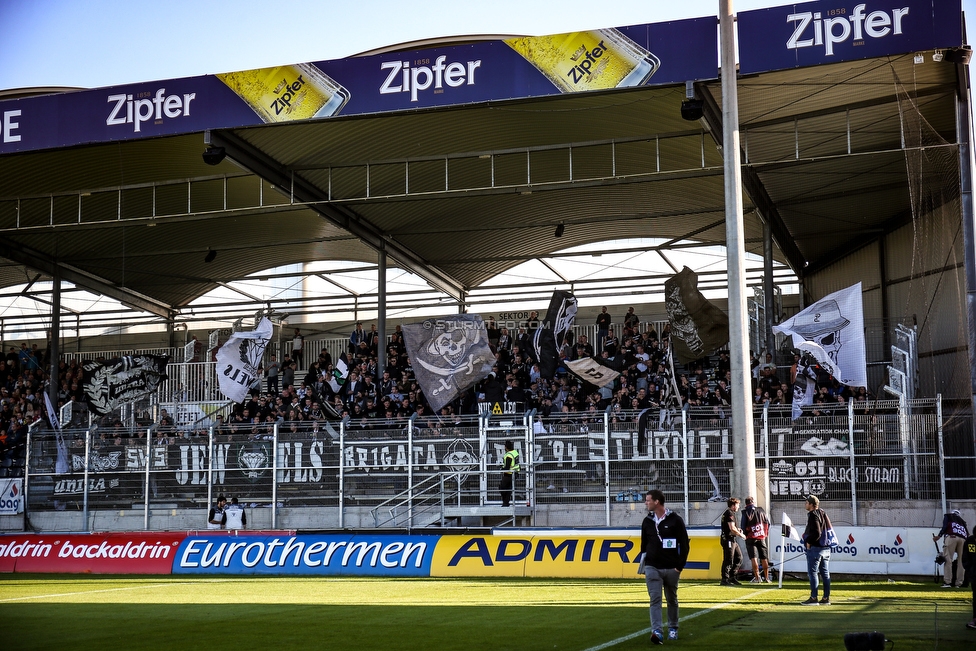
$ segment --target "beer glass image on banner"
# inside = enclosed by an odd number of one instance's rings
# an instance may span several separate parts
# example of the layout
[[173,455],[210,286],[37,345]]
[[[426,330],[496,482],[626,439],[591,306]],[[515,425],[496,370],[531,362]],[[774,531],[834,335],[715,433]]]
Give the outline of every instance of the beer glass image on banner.
[[267,123],[327,117],[337,114],[350,99],[350,92],[310,63],[293,65],[220,74],[215,75],[242,98]]
[[644,85],[661,65],[660,59],[616,29],[599,30],[533,37],[509,39],[504,41],[542,72],[562,92],[574,92]]

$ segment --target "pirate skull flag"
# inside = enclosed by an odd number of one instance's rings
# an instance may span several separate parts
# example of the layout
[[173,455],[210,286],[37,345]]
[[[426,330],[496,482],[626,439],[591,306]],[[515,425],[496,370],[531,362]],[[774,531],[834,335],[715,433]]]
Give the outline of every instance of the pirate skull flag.
[[697,274],[685,266],[681,272],[672,277],[665,282],[665,302],[672,330],[671,337],[674,355],[682,364],[693,361],[711,353],[729,341],[729,323],[727,315],[720,309],[708,301],[697,288]]
[[168,356],[140,355],[133,355],[113,359],[103,362],[89,362],[84,364],[85,380],[83,387],[87,403],[90,411],[102,416],[108,414],[123,404],[133,402],[139,398],[155,391],[162,380],[166,379],[165,369],[169,360]]
[[436,318],[431,318],[419,323],[403,325],[404,340],[416,377],[432,409],[436,412],[468,388],[489,375],[494,359],[488,343],[487,332],[481,316],[460,314]]
[[255,379],[259,377],[259,370],[264,352],[273,332],[273,325],[265,316],[254,331],[234,332],[217,352],[216,365],[218,381],[221,392],[229,399],[239,403],[243,401]]
[[808,352],[816,359],[818,363],[841,383],[850,386],[867,386],[865,345],[861,282],[826,296],[784,322],[772,328],[774,332],[791,336],[794,346],[801,351]]

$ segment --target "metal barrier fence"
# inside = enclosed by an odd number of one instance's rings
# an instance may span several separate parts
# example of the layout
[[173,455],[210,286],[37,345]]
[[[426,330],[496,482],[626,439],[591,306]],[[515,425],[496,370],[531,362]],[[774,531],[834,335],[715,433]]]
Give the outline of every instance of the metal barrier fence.
[[[505,441],[511,439],[520,451],[521,467],[513,503],[539,510],[572,508],[580,511],[580,525],[611,526],[619,509],[634,509],[646,490],[658,488],[684,513],[710,501],[723,502],[730,492],[732,451],[730,414],[711,408],[684,411],[667,427],[661,426],[658,412],[592,412],[544,418],[533,412],[519,416],[370,420],[357,423],[293,422],[180,431],[174,428],[80,427],[57,432],[35,428],[28,438],[26,485],[28,516],[64,510],[59,528],[88,530],[93,511],[142,512],[144,529],[155,528],[151,515],[161,509],[206,509],[220,492],[255,507],[271,508],[270,525],[279,525],[279,510],[325,507],[338,511],[338,526],[368,526],[344,520],[347,512],[368,510],[404,494],[405,507],[412,507],[412,488],[446,472],[454,476],[450,488],[455,505],[483,507],[499,504],[498,482]],[[802,501],[809,493],[833,504],[831,518],[837,522],[885,524],[876,512],[916,499],[945,506],[946,485],[941,402],[915,400],[907,411],[899,411],[897,402],[865,403],[793,421],[788,412],[766,407],[755,416],[756,471],[776,507],[803,516]],[[970,467],[959,477],[976,482],[976,463],[971,455],[956,460]],[[930,513],[918,525],[930,525]]]

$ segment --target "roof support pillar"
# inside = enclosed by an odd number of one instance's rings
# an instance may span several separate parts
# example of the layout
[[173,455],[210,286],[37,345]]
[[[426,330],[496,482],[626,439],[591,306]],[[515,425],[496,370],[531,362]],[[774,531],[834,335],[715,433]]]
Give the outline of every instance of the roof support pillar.
[[764,303],[764,321],[763,325],[767,351],[775,356],[775,338],[772,329],[776,319],[773,268],[773,249],[772,230],[769,222],[763,219],[763,256],[764,270],[763,281]]
[[[976,413],[976,216],[974,212],[973,182],[974,156],[972,138],[972,109],[968,87],[968,68],[963,64],[957,62],[958,92],[956,98],[956,135],[958,144],[961,220],[964,239],[964,260],[966,292],[966,311],[968,330],[968,354],[970,362],[971,404]],[[976,429],[976,418],[972,426]]]
[[[52,286],[51,325],[48,352],[50,363],[49,371],[50,377],[48,392],[50,403],[55,409],[59,410],[58,397],[60,383],[59,374],[59,358],[60,354],[59,347],[60,340],[61,282],[59,266],[55,261],[53,271]],[[58,414],[48,414],[52,421]]]
[[732,412],[732,426],[733,472],[731,492],[743,498],[756,495],[755,444],[753,434],[752,398],[748,343],[748,315],[746,301],[745,243],[741,174],[734,31],[732,0],[720,0],[720,12],[722,107],[726,229],[728,268]]
[[386,358],[387,346],[386,324],[387,316],[386,278],[387,266],[387,256],[384,249],[378,249],[378,262],[377,277],[378,281],[377,314],[377,358],[376,379],[378,384],[383,375],[387,362]]

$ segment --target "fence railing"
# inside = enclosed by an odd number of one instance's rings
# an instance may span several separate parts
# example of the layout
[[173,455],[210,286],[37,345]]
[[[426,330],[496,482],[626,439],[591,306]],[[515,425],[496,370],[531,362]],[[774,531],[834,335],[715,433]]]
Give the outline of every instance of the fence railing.
[[[141,512],[145,529],[155,528],[150,515],[160,509],[206,509],[218,493],[238,497],[243,503],[270,509],[273,527],[281,510],[337,508],[340,526],[374,526],[343,521],[352,510],[368,513],[395,504],[399,514],[428,507],[432,500],[429,489],[447,475],[452,507],[499,505],[498,479],[506,440],[513,440],[522,460],[514,501],[538,509],[577,507],[589,518],[580,525],[611,526],[616,509],[631,508],[649,488],[662,489],[671,505],[688,512],[692,505],[728,498],[733,460],[731,422],[727,413],[710,408],[686,410],[667,427],[661,427],[657,412],[594,412],[543,417],[533,412],[522,416],[371,420],[354,423],[317,422],[231,423],[225,427],[181,431],[171,427],[67,427],[61,434],[35,426],[27,442],[26,502],[29,517],[61,512],[59,528],[88,529],[91,511]],[[833,503],[832,520],[857,524],[867,510],[919,499],[945,504],[943,424],[938,401],[913,401],[909,413],[899,412],[897,402],[871,403],[793,421],[788,412],[767,407],[755,416],[756,470],[771,502],[801,517],[803,499],[811,494]],[[68,527],[62,522],[76,513],[78,521]],[[847,515],[838,509],[849,503]]]

